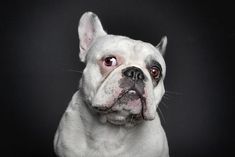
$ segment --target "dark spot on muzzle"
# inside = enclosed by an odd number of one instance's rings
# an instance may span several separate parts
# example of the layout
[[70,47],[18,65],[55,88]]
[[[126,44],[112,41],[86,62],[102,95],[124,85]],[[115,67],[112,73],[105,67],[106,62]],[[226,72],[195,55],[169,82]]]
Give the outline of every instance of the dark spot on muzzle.
[[123,77],[119,81],[119,87],[123,89],[124,91],[133,90],[135,90],[141,97],[144,93],[144,91],[145,83],[147,79],[147,77],[146,77],[141,69],[133,66],[129,67],[128,67],[122,70]]

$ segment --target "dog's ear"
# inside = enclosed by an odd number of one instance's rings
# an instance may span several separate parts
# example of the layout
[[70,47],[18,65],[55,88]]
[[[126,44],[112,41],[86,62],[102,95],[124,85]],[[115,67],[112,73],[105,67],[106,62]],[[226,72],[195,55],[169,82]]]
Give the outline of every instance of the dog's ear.
[[83,14],[80,20],[78,28],[79,39],[80,41],[80,52],[79,56],[81,61],[84,62],[85,62],[87,50],[89,49],[92,43],[93,42],[94,42],[97,37],[103,36],[107,34],[103,29],[103,28],[99,19],[97,15],[91,12],[87,12]]
[[164,57],[164,55],[166,50],[167,42],[167,37],[165,36],[163,36],[160,42],[156,47],[160,52]]

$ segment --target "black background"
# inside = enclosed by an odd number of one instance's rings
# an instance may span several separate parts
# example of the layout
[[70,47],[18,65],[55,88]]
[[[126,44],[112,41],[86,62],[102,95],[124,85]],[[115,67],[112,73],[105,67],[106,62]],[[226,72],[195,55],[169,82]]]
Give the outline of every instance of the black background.
[[48,156],[54,156],[53,149],[53,137],[60,119],[72,95],[77,89],[80,73],[72,72],[71,69],[81,71],[85,66],[79,62],[78,55],[79,51],[78,46],[77,26],[81,14],[87,11],[94,11],[100,18],[105,30],[112,34],[125,35],[135,39],[139,39],[157,45],[162,35],[167,35],[169,40],[165,58],[167,65],[167,73],[165,84],[167,92],[160,106],[163,115],[161,119],[168,138],[171,157],[199,157],[235,155],[234,150],[234,106],[232,92],[233,81],[232,77],[234,57],[233,59],[235,38],[234,11],[233,5],[227,1],[188,1],[184,0],[176,1],[170,0],[154,1],[132,0],[120,1],[80,0],[68,1],[50,0],[16,1],[1,2],[1,65],[1,116],[1,153],[5,156]]

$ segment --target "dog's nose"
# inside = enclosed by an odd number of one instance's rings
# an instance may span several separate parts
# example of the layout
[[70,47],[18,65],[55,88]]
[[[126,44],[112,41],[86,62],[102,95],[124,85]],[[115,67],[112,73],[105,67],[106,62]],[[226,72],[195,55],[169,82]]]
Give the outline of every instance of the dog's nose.
[[123,75],[127,77],[132,79],[134,81],[140,80],[144,80],[145,79],[144,74],[141,69],[134,66],[130,67],[126,67],[128,68],[124,69],[122,73],[123,73]]

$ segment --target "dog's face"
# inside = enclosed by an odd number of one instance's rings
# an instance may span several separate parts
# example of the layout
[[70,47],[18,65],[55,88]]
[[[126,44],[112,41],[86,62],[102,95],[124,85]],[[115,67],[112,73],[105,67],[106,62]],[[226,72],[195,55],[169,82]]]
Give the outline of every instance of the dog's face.
[[81,18],[78,29],[80,41],[80,60],[86,63],[86,68],[84,69],[82,78],[80,82],[80,86],[85,100],[92,110],[96,112],[107,122],[117,125],[133,125],[144,120],[153,120],[155,116],[157,107],[165,91],[163,81],[166,69],[164,60],[162,54],[164,53],[167,41],[166,37],[162,38],[161,42],[155,47],[151,44],[121,36],[110,35],[105,32],[97,16],[91,12],[87,12]]

